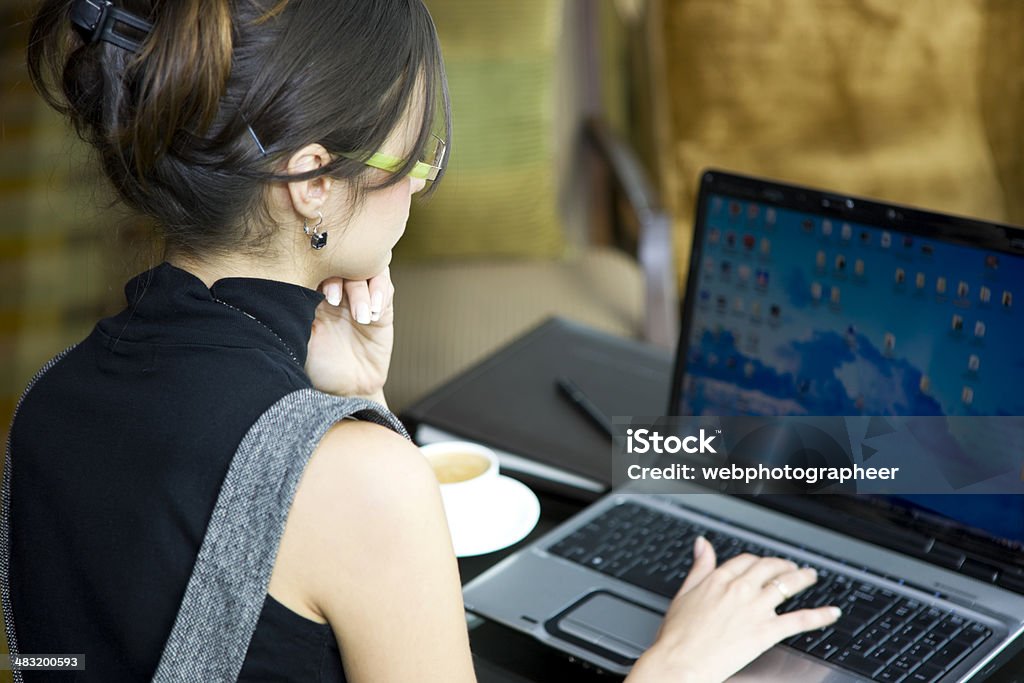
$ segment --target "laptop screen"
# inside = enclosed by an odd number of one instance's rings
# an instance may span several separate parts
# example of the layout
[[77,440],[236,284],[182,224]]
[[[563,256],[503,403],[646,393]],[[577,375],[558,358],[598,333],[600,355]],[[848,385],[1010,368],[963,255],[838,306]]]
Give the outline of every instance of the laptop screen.
[[[709,171],[702,182],[671,412],[682,415],[1024,415],[1024,311],[1024,238],[1011,228]],[[893,496],[873,502],[927,511],[999,538],[1024,542],[1024,503],[1012,496]]]

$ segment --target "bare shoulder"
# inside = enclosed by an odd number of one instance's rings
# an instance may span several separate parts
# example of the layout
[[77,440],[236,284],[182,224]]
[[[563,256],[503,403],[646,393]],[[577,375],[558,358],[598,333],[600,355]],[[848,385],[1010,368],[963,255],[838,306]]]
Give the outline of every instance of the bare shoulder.
[[408,441],[378,425],[355,422],[337,424],[325,435],[304,472],[289,515],[271,583],[271,593],[293,609],[315,619],[330,623],[340,646],[348,679],[354,682],[393,680],[443,681],[453,683],[474,681],[457,564],[454,556],[437,480],[420,451]]
[[361,524],[386,524],[397,521],[408,507],[420,505],[437,495],[437,483],[429,466],[417,447],[401,436],[383,426],[359,421],[345,421],[335,425],[325,434],[306,467],[292,506],[292,515],[305,518],[317,526],[330,526],[335,530],[357,518]]
[[319,484],[330,484],[334,493],[329,498],[341,502],[337,486],[348,492],[348,498],[358,500],[366,496],[376,500],[381,497],[401,500],[413,493],[436,493],[437,485],[431,469],[417,447],[406,439],[388,428],[373,423],[350,420],[335,424],[324,436],[308,464],[305,477],[312,486],[311,493],[320,490]]
[[386,569],[396,563],[405,565],[410,556],[438,554],[452,554],[436,477],[417,447],[401,436],[380,425],[358,421],[342,421],[331,428],[322,439],[306,467],[295,494],[270,585],[271,594],[293,610],[318,621],[331,620],[329,612],[353,607],[362,595],[348,588],[366,581],[387,580]]

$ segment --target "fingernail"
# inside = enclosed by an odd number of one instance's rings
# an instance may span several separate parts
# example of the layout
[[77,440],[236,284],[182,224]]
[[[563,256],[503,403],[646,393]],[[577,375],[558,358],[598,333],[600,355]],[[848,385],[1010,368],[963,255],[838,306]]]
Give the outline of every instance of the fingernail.
[[383,292],[375,292],[372,297],[371,306],[371,312],[379,314],[382,310],[383,302]]
[[371,316],[371,320],[372,322],[376,322],[380,320],[382,313],[378,311],[376,312],[372,312]]
[[706,546],[707,540],[702,536],[698,536],[695,541],[694,548],[694,558],[696,559],[700,557],[704,553]]
[[332,283],[324,286],[324,293],[327,300],[332,306],[338,306],[341,301],[341,287],[336,283]]
[[842,615],[842,610],[839,608],[834,606],[830,608],[832,612],[836,619],[840,618]]
[[357,308],[356,319],[359,324],[369,324],[371,321],[371,314],[368,305],[364,302],[358,304]]

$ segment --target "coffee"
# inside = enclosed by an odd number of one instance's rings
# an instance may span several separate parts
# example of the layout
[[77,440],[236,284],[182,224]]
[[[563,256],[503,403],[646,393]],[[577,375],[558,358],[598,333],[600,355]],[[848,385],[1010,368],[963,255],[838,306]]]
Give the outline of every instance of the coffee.
[[440,484],[458,483],[473,479],[481,475],[489,469],[490,461],[483,455],[471,452],[452,452],[430,455],[428,459]]

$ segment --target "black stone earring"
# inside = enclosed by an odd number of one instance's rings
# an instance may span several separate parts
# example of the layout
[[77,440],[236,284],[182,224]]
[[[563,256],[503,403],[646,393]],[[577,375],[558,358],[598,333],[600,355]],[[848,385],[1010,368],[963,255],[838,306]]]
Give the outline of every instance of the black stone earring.
[[321,227],[323,223],[323,214],[318,211],[318,222],[312,227],[308,225],[308,220],[304,218],[303,228],[306,235],[310,237],[310,244],[312,249],[319,250],[323,248],[327,243],[328,235],[327,231],[319,232],[316,230]]

